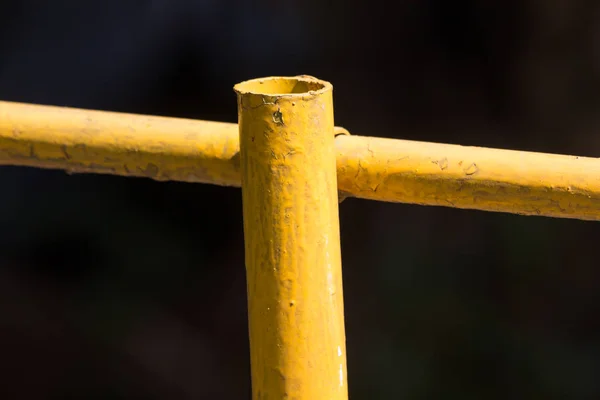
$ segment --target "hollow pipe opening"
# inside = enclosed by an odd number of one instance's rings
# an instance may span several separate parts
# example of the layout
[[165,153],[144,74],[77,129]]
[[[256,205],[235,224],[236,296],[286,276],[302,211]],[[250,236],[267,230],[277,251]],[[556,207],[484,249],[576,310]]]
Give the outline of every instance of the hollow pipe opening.
[[304,75],[293,77],[271,77],[254,79],[242,82],[234,86],[234,90],[239,94],[249,94],[270,96],[279,97],[279,96],[288,97],[301,96],[309,94],[318,94],[332,89],[332,85],[328,82]]

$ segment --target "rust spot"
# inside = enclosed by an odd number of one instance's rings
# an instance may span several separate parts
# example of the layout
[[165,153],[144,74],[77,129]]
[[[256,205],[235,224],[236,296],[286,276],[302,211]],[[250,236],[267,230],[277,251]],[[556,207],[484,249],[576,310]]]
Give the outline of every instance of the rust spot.
[[273,121],[278,125],[284,125],[283,116],[280,110],[280,108],[278,108],[273,114]]

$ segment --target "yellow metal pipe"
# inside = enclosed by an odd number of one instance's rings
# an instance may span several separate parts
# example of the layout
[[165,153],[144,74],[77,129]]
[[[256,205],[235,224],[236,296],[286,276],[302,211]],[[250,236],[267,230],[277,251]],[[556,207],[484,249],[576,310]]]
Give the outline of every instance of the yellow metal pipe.
[[588,220],[600,220],[600,159],[528,152],[388,139],[345,136],[336,138],[338,182],[339,189],[353,196],[373,200],[454,207],[459,208]]
[[240,186],[239,161],[239,132],[236,124],[128,114],[6,102],[0,102],[0,165],[15,165],[62,169],[75,173],[87,172],[146,177],[158,180],[168,180],[207,183],[228,186]]
[[[600,159],[568,156],[356,136],[337,136],[335,141],[337,153],[338,189],[347,195],[381,201],[412,203],[587,220],[600,220]],[[238,126],[234,124],[32,105],[0,101],[0,164],[62,169],[76,173],[83,172],[106,173],[127,176],[141,176],[156,179],[207,183],[240,187]]]
[[241,157],[242,189],[248,297],[253,399],[341,400],[347,398],[345,340],[334,135],[332,89],[329,83],[305,76],[290,78],[270,78],[247,81],[237,85]]

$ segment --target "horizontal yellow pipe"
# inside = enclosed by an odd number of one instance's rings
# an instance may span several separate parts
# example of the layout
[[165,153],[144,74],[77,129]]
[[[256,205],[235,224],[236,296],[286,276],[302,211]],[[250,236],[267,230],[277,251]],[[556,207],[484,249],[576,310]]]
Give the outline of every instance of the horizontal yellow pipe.
[[[338,136],[336,140],[338,189],[346,195],[373,200],[442,206],[600,221],[600,159],[483,148],[355,136]],[[4,102],[0,102],[0,165],[17,165],[68,170],[75,173],[88,172],[147,177],[155,179],[208,183],[240,187],[239,132],[236,124],[126,114]]]
[[600,220],[600,159],[582,157],[421,142],[378,138],[341,136],[336,139],[338,188],[352,196],[373,200],[428,205],[446,206],[458,208],[587,220]]
[[153,179],[208,183],[227,186],[240,186],[239,159],[239,134],[237,124],[127,114],[5,102],[0,102],[0,165],[16,165],[67,170],[74,173],[88,172],[130,176],[148,177]]

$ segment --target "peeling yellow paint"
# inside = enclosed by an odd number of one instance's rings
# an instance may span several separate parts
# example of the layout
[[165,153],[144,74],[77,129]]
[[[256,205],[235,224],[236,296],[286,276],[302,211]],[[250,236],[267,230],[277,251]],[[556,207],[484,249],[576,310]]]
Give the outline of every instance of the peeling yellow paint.
[[[382,201],[432,205],[586,220],[600,220],[600,159],[420,142],[347,135],[343,128],[335,128],[336,140],[338,187],[341,195]],[[238,128],[236,124],[86,110],[5,102],[0,102],[0,165],[16,165],[67,170],[73,173],[87,172],[146,177],[154,179],[206,183],[240,187]]]
[[240,130],[242,186],[250,333],[253,399],[341,400],[347,398],[344,320],[333,118],[332,87],[329,83],[306,77],[257,79],[236,85]]

